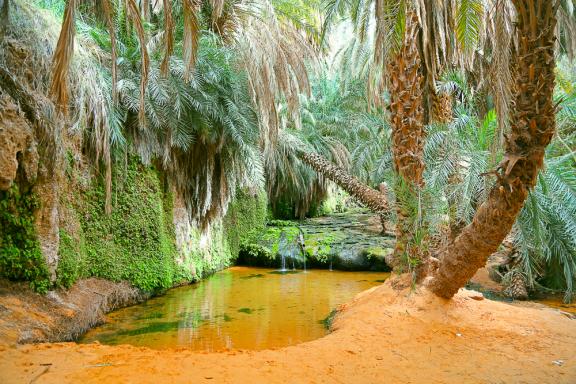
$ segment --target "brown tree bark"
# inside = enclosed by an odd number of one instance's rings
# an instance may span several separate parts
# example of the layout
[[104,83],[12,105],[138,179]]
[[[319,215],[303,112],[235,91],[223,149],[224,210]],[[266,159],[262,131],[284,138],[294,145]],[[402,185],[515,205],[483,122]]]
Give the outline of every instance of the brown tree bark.
[[479,207],[471,224],[466,227],[456,239],[440,252],[438,266],[427,283],[428,287],[438,296],[450,298],[484,265],[489,255],[494,253],[511,229],[522,207],[530,189],[535,185],[538,173],[543,165],[545,149],[554,134],[555,126],[555,107],[552,99],[555,81],[554,72],[555,65],[554,54],[557,1],[545,0],[513,0],[518,16],[516,29],[517,49],[511,66],[514,79],[511,109],[511,132],[506,138],[506,155],[496,171],[490,173],[496,176],[497,180],[487,200]]
[[431,97],[432,101],[432,113],[431,122],[446,123],[451,122],[453,109],[452,106],[452,99],[451,95],[443,93],[441,94],[434,90]]
[[[392,146],[394,165],[397,175],[402,179],[399,183],[403,183],[411,187],[421,187],[424,183],[423,178],[424,164],[423,157],[424,137],[423,78],[420,71],[421,63],[420,54],[416,43],[418,36],[418,19],[415,13],[409,12],[406,17],[406,23],[403,41],[400,49],[387,65],[387,70],[389,75],[390,107],[392,134]],[[413,238],[413,226],[405,207],[401,204],[396,204],[397,221],[396,226],[396,244],[394,252],[394,258],[397,264],[410,253],[410,257],[420,257],[407,249]],[[399,185],[396,185],[397,196],[399,194]]]
[[365,185],[355,177],[318,154],[304,152],[300,152],[299,157],[314,170],[326,178],[332,181],[373,212],[384,215],[388,212],[390,208],[385,196],[376,190]]

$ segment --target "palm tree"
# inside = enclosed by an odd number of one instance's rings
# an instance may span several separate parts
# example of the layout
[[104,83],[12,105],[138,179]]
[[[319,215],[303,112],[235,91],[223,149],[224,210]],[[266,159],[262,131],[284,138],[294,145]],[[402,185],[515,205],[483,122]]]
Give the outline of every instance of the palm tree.
[[503,160],[495,171],[491,172],[497,180],[486,201],[478,208],[471,224],[466,227],[456,239],[440,252],[437,269],[433,270],[427,285],[438,296],[450,298],[484,265],[488,256],[495,251],[510,231],[528,195],[530,189],[536,184],[538,173],[543,164],[545,149],[554,134],[555,126],[555,107],[553,101],[554,79],[554,53],[557,1],[533,0],[515,0],[514,3],[517,13],[516,39],[519,44],[512,63],[512,71],[514,75],[513,106],[510,120],[511,128],[510,134],[506,139],[506,152]]
[[[565,290],[566,299],[570,299],[575,273],[576,238],[575,234],[573,192],[576,188],[572,168],[575,160],[572,153],[574,145],[573,123],[574,85],[576,79],[570,75],[573,66],[563,68],[558,68],[556,75],[558,82],[554,97],[560,104],[561,110],[557,113],[558,133],[546,151],[544,171],[539,175],[538,182],[528,198],[510,233],[495,256],[505,256],[506,264],[499,266],[498,272],[502,274],[506,292],[515,298],[526,297],[529,291],[541,286],[548,288]],[[471,90],[462,72],[452,72],[445,76],[438,88],[443,92],[450,92],[457,101],[453,120],[446,124],[432,124],[427,127],[427,140],[425,148],[425,160],[427,167],[425,174],[426,185],[435,190],[441,190],[448,205],[449,221],[452,241],[464,226],[470,223],[478,206],[486,199],[490,186],[481,175],[493,167],[495,159],[502,159],[502,149],[493,152],[497,131],[497,115],[492,108],[481,119]]]
[[[381,129],[385,125],[382,119],[373,114],[365,113],[366,101],[363,95],[364,85],[359,82],[343,88],[338,78],[331,79],[324,76],[313,82],[311,97],[302,99],[301,121],[297,126],[283,112],[280,116],[285,127],[280,133],[277,149],[275,169],[273,173],[269,173],[269,198],[274,208],[278,200],[291,200],[296,207],[296,217],[303,217],[308,211],[311,205],[316,204],[326,197],[326,181],[330,180],[349,193],[351,197],[379,214],[386,215],[389,209],[386,197],[368,185],[375,185],[369,169],[374,148],[367,148],[351,163],[351,151],[356,151],[371,137],[371,144],[382,143],[385,136]],[[361,174],[360,178],[350,175],[351,170]],[[350,129],[342,130],[341,126],[350,126]],[[310,173],[310,168],[317,172]],[[282,112],[287,110],[281,106]]]
[[[381,98],[386,85],[390,95],[389,109],[392,132],[392,146],[394,169],[397,174],[396,197],[406,196],[399,191],[406,185],[416,194],[423,185],[422,175],[424,170],[423,153],[425,116],[423,92],[426,80],[434,78],[427,73],[423,61],[436,56],[436,49],[432,49],[434,55],[421,57],[419,47],[421,40],[421,20],[415,11],[414,3],[384,0],[371,2],[354,1],[350,2],[335,1],[330,3],[325,28],[329,27],[335,15],[347,15],[351,20],[357,36],[355,41],[362,46],[366,39],[371,17],[375,17],[376,23],[370,69],[367,80],[368,94],[373,105],[377,107],[382,105]],[[396,208],[396,242],[394,257],[398,265],[404,260],[411,258],[419,260],[421,255],[408,255],[406,250],[416,248],[408,246],[413,239],[413,229],[408,218],[408,211],[402,208],[408,206],[397,201]],[[371,4],[375,6],[371,15]]]
[[[409,12],[406,16],[405,30],[401,46],[398,51],[387,64],[389,76],[390,104],[390,119],[392,131],[392,147],[394,168],[399,177],[399,183],[406,184],[414,188],[414,192],[423,186],[423,179],[424,163],[423,158],[424,136],[424,115],[422,93],[421,61],[417,45],[413,43],[417,40],[418,19],[415,13]],[[404,208],[405,204],[396,204],[396,243],[394,251],[394,256],[397,261],[406,258],[409,245],[413,240],[413,231],[410,224],[409,214]],[[399,192],[400,186],[396,185],[396,196],[402,196]],[[419,255],[408,255],[413,258],[419,258]]]
[[386,215],[390,209],[385,196],[378,191],[367,186],[358,180],[355,176],[351,175],[343,169],[333,164],[318,154],[300,151],[298,154],[301,159],[312,168],[323,176],[332,181],[376,214]]

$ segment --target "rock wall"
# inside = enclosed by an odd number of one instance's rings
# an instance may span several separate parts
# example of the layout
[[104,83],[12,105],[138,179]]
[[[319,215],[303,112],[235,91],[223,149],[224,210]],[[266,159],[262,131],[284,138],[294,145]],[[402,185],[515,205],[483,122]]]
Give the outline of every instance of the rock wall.
[[38,167],[38,155],[32,129],[18,107],[9,96],[0,94],[0,190],[8,190],[16,179],[19,166],[21,167],[24,176],[27,181],[32,182],[36,179]]
[[[181,199],[174,194],[167,177],[147,162],[143,164],[127,144],[125,152],[112,157],[112,172],[108,173],[102,158],[102,148],[94,148],[95,137],[89,137],[87,126],[102,117],[92,113],[102,95],[96,80],[90,80],[96,58],[78,40],[72,72],[68,75],[72,92],[82,92],[83,98],[72,94],[69,115],[59,113],[47,95],[51,78],[51,56],[60,31],[61,21],[23,1],[14,0],[6,24],[6,34],[0,36],[0,278],[28,282],[40,293],[56,287],[70,287],[79,279],[98,277],[113,281],[126,281],[146,292],[154,292],[200,279],[234,262],[244,231],[238,229],[250,215],[234,213],[245,207],[263,203],[251,195],[240,193],[238,201],[231,204],[229,215],[235,219],[219,218],[202,234],[190,219]],[[252,227],[264,225],[266,205],[264,198],[264,214],[249,222]],[[256,225],[253,220],[263,221]]]

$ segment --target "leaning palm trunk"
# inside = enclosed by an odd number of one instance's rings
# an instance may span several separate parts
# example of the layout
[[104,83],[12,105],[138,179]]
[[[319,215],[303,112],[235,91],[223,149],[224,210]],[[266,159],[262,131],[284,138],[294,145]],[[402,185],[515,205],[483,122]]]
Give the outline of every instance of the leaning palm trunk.
[[[389,85],[390,97],[390,107],[392,134],[392,144],[395,171],[401,179],[398,183],[408,185],[412,190],[423,185],[423,177],[424,165],[423,156],[424,134],[424,116],[422,91],[423,81],[420,71],[421,61],[416,42],[417,36],[418,20],[416,14],[411,12],[406,17],[405,33],[401,48],[389,62],[387,68],[390,79]],[[397,216],[396,233],[396,244],[394,252],[394,259],[397,266],[409,253],[412,258],[420,258],[418,254],[413,254],[414,249],[409,249],[413,239],[414,231],[413,224],[405,205],[398,201],[396,205]],[[400,196],[399,190],[400,186],[396,185],[397,196]]]
[[438,269],[433,272],[427,286],[438,296],[450,298],[484,265],[489,255],[494,253],[511,229],[522,207],[530,189],[535,185],[539,170],[543,167],[544,152],[554,133],[555,125],[555,107],[552,99],[555,80],[554,73],[555,14],[559,1],[541,0],[513,0],[518,16],[516,31],[518,48],[511,68],[514,76],[511,124],[511,131],[506,140],[506,152],[504,160],[493,173],[497,180],[486,201],[479,207],[471,224],[466,227],[456,239],[440,252]]
[[343,169],[333,164],[323,157],[317,154],[304,152],[300,152],[299,157],[312,168],[326,178],[334,182],[353,197],[372,211],[381,215],[387,214],[389,210],[389,206],[385,196],[376,190],[365,185],[355,177],[349,174]]

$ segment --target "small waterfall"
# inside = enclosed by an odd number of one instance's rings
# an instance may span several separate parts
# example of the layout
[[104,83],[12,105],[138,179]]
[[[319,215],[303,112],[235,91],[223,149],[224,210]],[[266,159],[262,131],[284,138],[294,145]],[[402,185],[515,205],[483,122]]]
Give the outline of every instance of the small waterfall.
[[333,271],[333,256],[331,252],[330,257],[329,271]]
[[303,258],[303,271],[306,272],[306,255],[305,246],[304,233],[300,227],[298,227],[299,231],[298,243],[300,247],[300,251],[301,255]]
[[279,238],[278,243],[278,254],[280,255],[281,259],[281,267],[280,271],[285,271],[287,270],[286,265],[286,257],[288,241],[287,242],[286,233],[282,231]]

